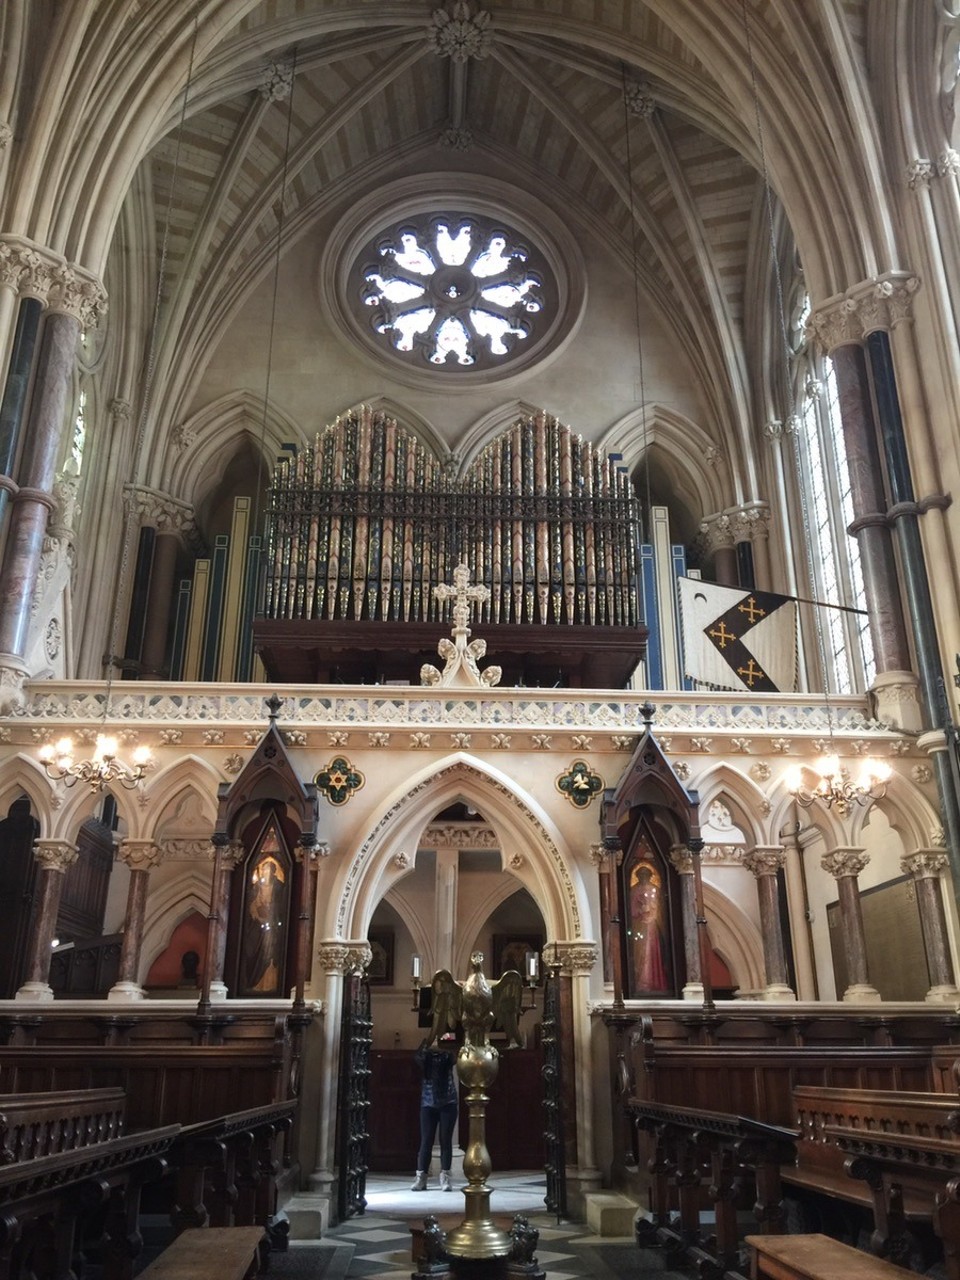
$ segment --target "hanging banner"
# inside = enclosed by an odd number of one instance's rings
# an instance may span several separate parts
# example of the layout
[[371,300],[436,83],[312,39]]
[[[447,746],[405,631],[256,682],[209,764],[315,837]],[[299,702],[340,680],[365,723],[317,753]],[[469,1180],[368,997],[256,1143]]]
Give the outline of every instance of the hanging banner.
[[678,582],[683,636],[684,674],[696,681],[718,688],[751,693],[793,692],[796,685],[797,655],[797,610],[794,598],[766,592],[733,588],[680,576]]

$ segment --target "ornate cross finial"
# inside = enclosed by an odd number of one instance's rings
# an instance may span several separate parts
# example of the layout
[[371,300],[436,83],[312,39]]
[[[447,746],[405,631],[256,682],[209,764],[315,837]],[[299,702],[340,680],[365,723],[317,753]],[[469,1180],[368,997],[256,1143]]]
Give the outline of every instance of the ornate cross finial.
[[271,724],[275,724],[281,708],[283,704],[283,700],[275,692],[270,698],[265,700],[269,718]]
[[454,628],[452,633],[455,639],[459,634],[467,638],[470,634],[469,622],[472,603],[484,603],[490,598],[490,589],[480,583],[468,587],[470,575],[468,566],[462,563],[455,568],[453,575],[454,585],[440,584],[434,588],[434,597],[441,602],[454,599],[453,613]]
[[481,584],[469,585],[470,570],[466,564],[460,563],[453,572],[454,584],[440,584],[434,588],[434,597],[441,602],[453,600],[453,617],[452,640],[442,639],[438,645],[438,653],[446,662],[443,673],[429,663],[421,667],[421,683],[425,685],[440,685],[447,687],[455,683],[473,686],[495,686],[500,680],[501,668],[493,666],[480,673],[476,660],[486,655],[486,641],[478,639],[466,644],[471,632],[469,624],[472,603],[485,603],[490,597],[490,589]]

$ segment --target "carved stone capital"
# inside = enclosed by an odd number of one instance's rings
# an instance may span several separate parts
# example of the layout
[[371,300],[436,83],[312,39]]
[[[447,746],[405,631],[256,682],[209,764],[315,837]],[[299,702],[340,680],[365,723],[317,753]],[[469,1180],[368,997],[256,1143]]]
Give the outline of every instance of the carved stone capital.
[[698,541],[702,543],[708,554],[720,549],[734,548],[735,542],[734,525],[730,515],[726,513],[718,513],[705,518],[700,525]]
[[913,296],[919,287],[919,278],[907,272],[890,272],[882,276],[854,285],[844,293],[828,300],[812,314],[807,327],[818,343],[827,353],[844,344],[861,342],[872,332],[879,330],[892,330],[911,314]]
[[543,952],[544,963],[548,965],[559,965],[561,972],[565,974],[590,974],[595,967],[599,956],[599,949],[596,943],[580,941],[558,941],[546,945]]
[[53,871],[63,874],[78,859],[79,851],[76,846],[67,841],[55,840],[37,840],[34,845],[34,856],[41,869]]
[[160,532],[177,534],[189,538],[197,533],[192,505],[161,491],[144,486],[126,485],[124,489],[124,501],[128,514],[137,518],[140,524],[154,527]]
[[107,312],[107,295],[100,281],[79,268],[65,265],[56,268],[52,274],[47,300],[48,308],[52,311],[68,314],[76,318],[83,329],[96,328]]
[[4,120],[0,120],[0,152],[5,151],[10,145],[13,139],[13,131],[8,122]]
[[901,869],[906,874],[911,874],[917,879],[938,878],[948,864],[947,854],[943,850],[933,849],[921,849],[901,857]]
[[752,541],[767,537],[769,533],[771,514],[766,504],[741,507],[727,513],[730,517],[735,542]]
[[757,846],[743,855],[742,864],[757,878],[764,876],[775,876],[785,863],[785,847],[779,846]]
[[48,524],[47,532],[51,538],[71,539],[74,533],[78,511],[78,497],[80,478],[74,471],[65,470],[56,477],[53,488],[55,503]]
[[108,403],[108,410],[115,423],[119,424],[129,422],[132,415],[132,404],[127,400],[120,397],[114,397]]
[[[221,866],[232,871],[242,864],[248,852],[242,842],[234,841],[221,846],[222,850],[221,857]],[[217,846],[212,847],[215,856]]]
[[868,864],[870,860],[869,854],[865,850],[854,848],[839,848],[823,855],[821,859],[821,866],[824,871],[838,879],[847,876],[857,877]]
[[372,958],[372,951],[368,940],[335,940],[323,940],[319,945],[316,954],[322,968],[328,973],[337,973],[343,975],[361,972],[368,967]]
[[691,877],[694,873],[694,861],[693,854],[686,845],[678,844],[671,847],[669,854],[669,859],[672,865],[679,875]]
[[117,859],[133,870],[148,872],[155,867],[162,861],[163,849],[153,840],[124,839],[119,845],[117,851]]
[[905,176],[908,187],[912,190],[925,190],[929,188],[932,181],[936,174],[936,168],[932,160],[925,157],[914,157],[905,167]]

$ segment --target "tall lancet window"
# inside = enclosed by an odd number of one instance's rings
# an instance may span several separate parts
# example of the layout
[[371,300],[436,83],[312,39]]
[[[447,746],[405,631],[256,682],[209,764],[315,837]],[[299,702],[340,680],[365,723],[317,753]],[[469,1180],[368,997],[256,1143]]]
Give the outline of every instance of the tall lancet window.
[[[807,522],[805,550],[807,562],[801,569],[812,578],[810,591],[819,602],[864,612],[846,612],[837,607],[817,609],[827,686],[838,693],[854,693],[870,686],[876,671],[858,543],[846,530],[854,518],[848,467],[839,408],[839,394],[832,362],[814,351],[811,344],[801,338],[796,363],[800,396],[797,411],[798,446]],[[808,307],[805,296],[799,307],[795,332],[802,333]]]

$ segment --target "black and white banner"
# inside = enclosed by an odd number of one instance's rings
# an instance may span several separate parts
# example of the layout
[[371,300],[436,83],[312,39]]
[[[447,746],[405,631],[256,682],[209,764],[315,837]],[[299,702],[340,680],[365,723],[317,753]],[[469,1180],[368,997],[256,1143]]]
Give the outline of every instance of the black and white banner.
[[793,598],[766,592],[727,587],[681,576],[678,580],[683,635],[684,672],[689,678],[715,687],[752,693],[793,692],[796,684],[797,652],[797,608]]

